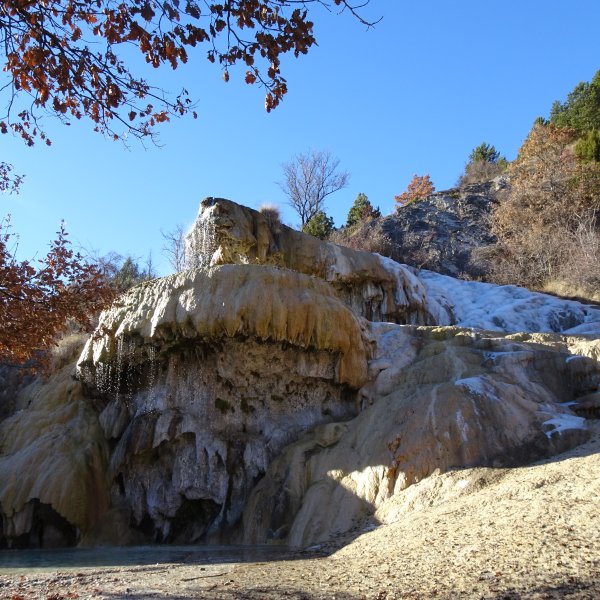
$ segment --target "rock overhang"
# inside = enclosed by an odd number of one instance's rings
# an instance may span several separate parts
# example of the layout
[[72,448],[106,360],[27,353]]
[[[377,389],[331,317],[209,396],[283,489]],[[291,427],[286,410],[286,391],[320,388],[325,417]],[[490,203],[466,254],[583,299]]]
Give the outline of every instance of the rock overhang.
[[117,345],[116,340],[121,337],[137,338],[144,344],[167,349],[183,341],[197,340],[208,343],[229,338],[249,338],[268,343],[283,343],[306,350],[326,351],[337,355],[336,382],[357,389],[367,381],[368,342],[363,335],[364,322],[338,299],[329,285],[320,279],[281,268],[264,265],[227,264],[207,269],[195,269],[140,285],[121,297],[115,305],[101,316],[96,334],[90,338],[78,362],[79,370],[116,361]]

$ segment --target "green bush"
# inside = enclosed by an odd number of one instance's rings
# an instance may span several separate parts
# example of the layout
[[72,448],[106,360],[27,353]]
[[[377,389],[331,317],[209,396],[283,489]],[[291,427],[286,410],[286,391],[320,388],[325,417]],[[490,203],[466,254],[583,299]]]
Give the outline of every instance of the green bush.
[[550,121],[555,125],[561,127],[568,127],[583,132],[593,129],[600,129],[600,69],[595,75],[591,82],[581,82],[568,94],[567,99],[564,103],[557,101],[553,104],[550,117]]
[[575,147],[575,153],[580,160],[587,161],[593,161],[600,162],[600,132],[596,129],[592,129],[587,132],[577,143]]
[[304,226],[302,229],[303,232],[323,240],[328,238],[330,234],[335,230],[333,218],[329,217],[322,211],[318,211]]
[[375,209],[370,202],[367,196],[361,192],[358,195],[348,213],[346,227],[351,227],[371,218],[377,218],[381,216],[379,208]]
[[465,170],[458,180],[458,187],[466,185],[488,181],[499,175],[505,171],[508,165],[508,161],[496,150],[494,146],[484,142],[472,150],[469,156],[469,160],[465,166]]
[[471,162],[484,161],[490,163],[497,163],[501,158],[500,154],[493,145],[490,145],[483,141],[480,145],[473,149],[469,156],[469,161]]

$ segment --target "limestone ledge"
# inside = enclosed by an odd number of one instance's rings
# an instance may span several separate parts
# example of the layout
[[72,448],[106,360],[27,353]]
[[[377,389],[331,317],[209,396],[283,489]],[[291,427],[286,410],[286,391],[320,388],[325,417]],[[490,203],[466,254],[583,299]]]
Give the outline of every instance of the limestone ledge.
[[102,314],[96,333],[89,339],[78,362],[79,369],[117,360],[119,338],[135,338],[160,350],[192,339],[209,342],[229,338],[250,338],[266,342],[284,343],[303,349],[325,351],[338,355],[334,382],[358,388],[367,380],[368,340],[363,336],[364,322],[350,311],[337,297],[329,285],[320,279],[270,266],[230,264],[208,269],[195,269],[136,286],[116,302],[111,309]]

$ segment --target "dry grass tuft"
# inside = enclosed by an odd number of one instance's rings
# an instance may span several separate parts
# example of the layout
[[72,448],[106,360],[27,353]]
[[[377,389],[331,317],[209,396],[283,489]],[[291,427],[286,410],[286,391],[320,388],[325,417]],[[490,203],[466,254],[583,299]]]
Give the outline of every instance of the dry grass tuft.
[[362,226],[337,230],[331,234],[328,241],[343,246],[356,250],[380,254],[384,256],[392,257],[394,251],[395,245],[386,233],[384,233],[380,227],[376,227],[368,226]]
[[281,224],[281,215],[279,207],[275,205],[267,204],[263,204],[259,209],[259,211],[266,219],[271,229],[278,228]]

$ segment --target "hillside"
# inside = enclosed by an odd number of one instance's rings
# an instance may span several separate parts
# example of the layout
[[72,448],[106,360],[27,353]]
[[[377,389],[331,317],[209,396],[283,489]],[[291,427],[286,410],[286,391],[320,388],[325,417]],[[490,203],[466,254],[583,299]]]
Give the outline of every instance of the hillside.
[[496,238],[491,231],[491,215],[493,207],[498,203],[498,193],[508,185],[505,179],[499,178],[495,180],[445,191],[436,192],[421,200],[411,203],[392,214],[368,225],[371,236],[380,231],[382,236],[388,239],[390,245],[388,255],[396,261],[455,277],[470,278],[487,277],[486,269],[476,252],[495,243]]
[[396,211],[383,219],[361,192],[349,212],[346,226],[330,235],[334,242],[356,249],[376,252],[410,265],[465,279],[476,279],[504,285],[518,285],[567,297],[578,297],[594,302],[600,301],[600,225],[600,74],[599,70],[591,81],[579,83],[563,102],[555,101],[549,119],[537,118],[514,159],[509,161],[493,146],[485,142],[473,149],[454,189],[436,192],[429,175],[414,175],[406,190],[395,197]]

